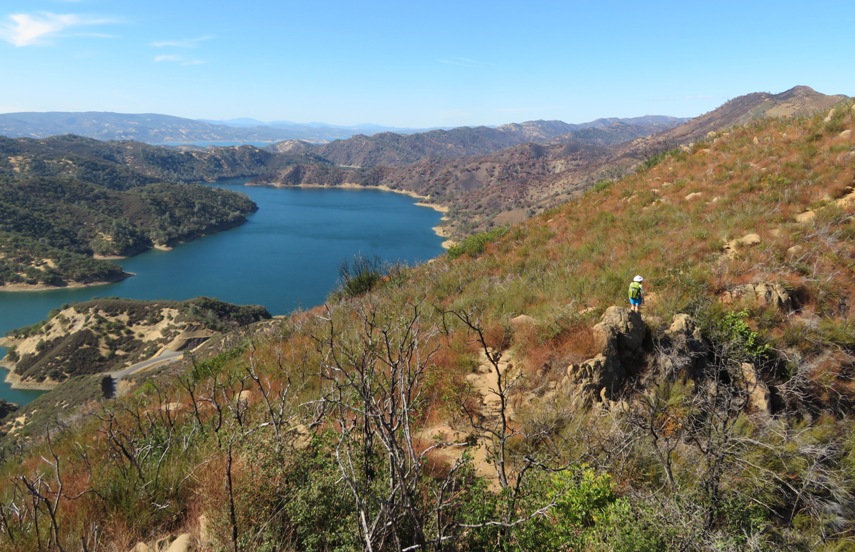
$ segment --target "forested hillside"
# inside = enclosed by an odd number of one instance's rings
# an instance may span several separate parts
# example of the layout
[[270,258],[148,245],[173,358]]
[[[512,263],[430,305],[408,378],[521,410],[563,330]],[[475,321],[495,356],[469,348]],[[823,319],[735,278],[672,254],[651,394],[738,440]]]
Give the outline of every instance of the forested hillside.
[[[76,137],[61,137],[42,141],[0,139],[0,286],[60,286],[115,281],[126,276],[118,265],[101,260],[96,257],[133,255],[155,246],[168,246],[208,233],[241,224],[257,207],[243,195],[197,185],[161,182],[161,176],[188,172],[167,164],[154,171],[137,171],[133,159],[120,154],[121,147]],[[150,150],[143,149],[138,152],[153,163]]]
[[[67,411],[42,439],[11,439],[0,480],[0,538],[9,550],[53,549],[131,550],[140,540],[150,546],[179,538],[217,550],[845,550],[855,545],[855,386],[855,325],[851,283],[855,280],[855,108],[850,101],[814,117],[763,119],[653,158],[631,177],[600,183],[573,201],[517,226],[471,237],[440,259],[412,270],[360,264],[343,274],[342,288],[323,306],[225,336],[217,347],[140,384],[118,399],[88,403],[86,418]],[[636,273],[644,276],[645,300],[639,315],[626,308],[628,283]]]

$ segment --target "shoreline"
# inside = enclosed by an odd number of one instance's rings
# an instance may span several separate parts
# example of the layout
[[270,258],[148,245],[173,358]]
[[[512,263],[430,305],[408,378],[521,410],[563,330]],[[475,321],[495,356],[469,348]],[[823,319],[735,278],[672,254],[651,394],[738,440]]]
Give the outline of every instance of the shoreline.
[[[0,359],[0,370],[6,371],[4,381],[12,389],[19,390],[42,391],[48,391],[54,389],[58,384],[58,382],[24,382],[18,374],[14,373],[15,363],[8,361],[5,356]],[[0,347],[9,348],[15,344],[15,340],[3,336],[0,340]]]
[[101,286],[109,285],[117,283],[135,275],[135,273],[123,272],[124,276],[120,279],[109,281],[101,281],[89,283],[71,282],[63,286],[53,286],[42,284],[8,284],[0,285],[0,292],[11,292],[15,293],[22,292],[45,291],[52,291],[72,289],[78,289]]
[[13,389],[19,390],[42,391],[49,391],[57,387],[58,382],[41,383],[31,382],[26,382],[22,381],[21,377],[13,372],[13,369],[8,367],[6,362],[0,363],[0,368],[7,371],[4,381]]

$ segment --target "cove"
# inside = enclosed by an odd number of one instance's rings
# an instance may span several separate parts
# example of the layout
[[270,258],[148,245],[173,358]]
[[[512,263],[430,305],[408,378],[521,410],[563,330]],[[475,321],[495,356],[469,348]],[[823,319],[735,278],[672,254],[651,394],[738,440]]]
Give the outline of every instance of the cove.
[[[118,261],[133,277],[114,284],[85,288],[30,292],[0,292],[0,334],[44,320],[51,310],[70,303],[101,297],[184,300],[199,296],[208,296],[236,304],[261,304],[273,314],[286,314],[296,309],[320,305],[336,286],[340,264],[358,254],[389,262],[420,263],[442,254],[441,238],[431,230],[440,223],[441,213],[416,205],[415,199],[405,195],[371,189],[246,187],[244,178],[211,185],[247,194],[260,207],[244,225],[176,246],[172,251],[152,250],[134,257]],[[38,396],[40,392],[12,389],[4,382],[0,382],[0,398],[24,405]],[[5,378],[5,371],[0,371],[0,379]]]

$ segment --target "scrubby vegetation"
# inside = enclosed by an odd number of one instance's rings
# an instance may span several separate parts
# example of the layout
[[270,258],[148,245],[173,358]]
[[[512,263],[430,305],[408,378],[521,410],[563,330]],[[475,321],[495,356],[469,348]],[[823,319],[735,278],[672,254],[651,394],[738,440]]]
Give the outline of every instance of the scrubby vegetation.
[[[477,255],[448,256],[373,282],[371,291],[340,295],[323,307],[297,313],[261,331],[232,332],[221,352],[137,387],[124,397],[90,404],[91,416],[57,426],[8,456],[0,481],[0,538],[9,550],[55,549],[124,550],[170,533],[188,532],[207,550],[845,550],[855,545],[855,465],[853,308],[855,111],[847,103],[828,116],[759,122],[670,153],[635,175],[591,190],[579,199],[483,243]],[[646,296],[641,318],[621,308],[630,278],[643,273]]]
[[468,255],[473,257],[483,252],[487,244],[504,235],[508,231],[507,227],[498,227],[491,230],[475,234],[464,239],[461,243],[453,245],[448,248],[447,255],[453,259],[463,255]]

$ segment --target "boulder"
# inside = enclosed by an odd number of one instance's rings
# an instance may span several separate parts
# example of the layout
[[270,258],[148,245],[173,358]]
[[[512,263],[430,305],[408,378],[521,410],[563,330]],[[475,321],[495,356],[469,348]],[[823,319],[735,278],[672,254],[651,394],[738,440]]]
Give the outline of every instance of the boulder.
[[738,240],[740,245],[748,246],[752,246],[761,243],[761,239],[759,235],[755,233],[749,233]]
[[746,299],[776,306],[780,310],[788,312],[794,310],[796,305],[794,299],[788,290],[781,283],[761,283],[757,284],[746,284],[737,286],[728,291],[723,294],[722,300],[727,303],[733,302],[740,299]]
[[679,313],[673,316],[672,322],[668,330],[666,330],[666,335],[673,338],[690,339],[701,340],[701,334],[699,329],[689,314]]
[[742,247],[748,247],[757,245],[761,243],[761,239],[758,233],[750,233],[740,238],[726,242],[723,249],[725,258],[736,258],[738,255],[737,250]]
[[510,320],[510,323],[513,328],[517,329],[520,327],[530,325],[535,325],[537,321],[533,317],[524,314],[520,314]]
[[170,545],[166,552],[190,552],[192,543],[191,540],[191,536],[189,533],[185,533],[178,536]]
[[606,355],[617,354],[623,358],[637,357],[641,353],[643,342],[647,335],[648,329],[640,314],[624,307],[612,306],[607,309],[598,324],[593,327],[594,336],[598,343],[602,345],[602,349]]
[[772,411],[771,404],[771,395],[768,387],[758,375],[755,366],[750,363],[742,363],[741,367],[744,383],[748,394],[749,404],[752,410],[767,415],[771,415]]

